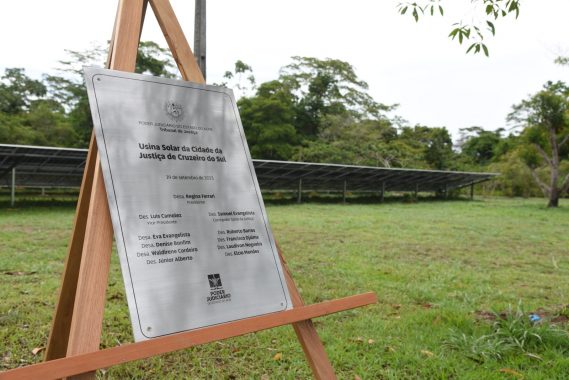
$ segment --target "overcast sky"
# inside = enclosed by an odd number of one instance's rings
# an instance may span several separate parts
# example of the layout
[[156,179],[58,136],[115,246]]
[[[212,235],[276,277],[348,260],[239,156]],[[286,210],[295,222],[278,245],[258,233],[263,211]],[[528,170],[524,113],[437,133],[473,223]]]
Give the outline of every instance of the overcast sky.
[[[417,25],[411,18],[398,15],[395,0],[361,0],[357,1],[319,0],[264,1],[260,0],[209,0],[207,12],[208,82],[218,82],[238,58],[251,65],[259,83],[276,78],[280,67],[290,62],[290,57],[295,55],[342,59],[351,63],[360,77],[369,83],[371,96],[384,104],[400,103],[397,113],[412,124],[419,123],[431,126],[446,126],[457,139],[458,129],[475,125],[490,129],[505,127],[505,118],[512,104],[539,90],[547,80],[563,80],[569,82],[569,67],[559,67],[552,62],[560,54],[569,55],[569,28],[567,22],[569,0],[523,0],[519,19],[497,23],[497,36],[488,41],[490,57],[465,55],[465,49],[447,38],[452,23],[461,19],[472,20],[470,0],[446,0],[445,17],[426,18]],[[9,67],[24,67],[33,78],[54,70],[58,60],[65,58],[64,49],[84,50],[94,42],[102,43],[110,38],[117,4],[115,0],[20,0],[3,2],[0,14],[0,70]],[[194,2],[189,0],[171,0],[189,41],[193,43],[193,22]],[[142,38],[166,45],[153,15],[149,9]]]

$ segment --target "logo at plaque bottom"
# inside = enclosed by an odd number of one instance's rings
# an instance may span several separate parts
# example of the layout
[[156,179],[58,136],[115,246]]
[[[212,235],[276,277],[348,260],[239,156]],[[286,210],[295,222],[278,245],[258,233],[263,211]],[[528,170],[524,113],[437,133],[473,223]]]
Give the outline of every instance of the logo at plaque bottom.
[[208,274],[207,276],[210,288],[210,292],[208,297],[206,297],[207,304],[213,304],[231,301],[231,294],[226,292],[223,287],[220,274],[216,273],[217,274]]

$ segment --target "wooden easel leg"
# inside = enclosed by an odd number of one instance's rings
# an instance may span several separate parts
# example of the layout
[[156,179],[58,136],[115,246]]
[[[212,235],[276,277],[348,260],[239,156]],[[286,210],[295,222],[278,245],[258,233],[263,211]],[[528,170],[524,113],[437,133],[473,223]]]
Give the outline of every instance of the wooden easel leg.
[[[66,356],[70,356],[99,350],[106,292],[109,271],[113,237],[112,227],[100,165],[100,161],[97,156],[94,178],[87,223],[75,299]],[[75,379],[93,379],[96,374],[91,373],[71,377]]]
[[87,214],[92,190],[93,176],[96,158],[96,146],[93,150],[94,140],[94,134],[91,138],[90,147],[87,158],[75,217],[73,227],[72,237],[70,241],[62,278],[62,283],[59,294],[58,300],[46,351],[45,361],[65,357],[67,350],[67,345],[69,337],[69,331],[73,314],[73,308],[74,304],[84,239],[84,233],[87,222]]
[[[302,347],[315,379],[320,380],[336,379],[336,375],[327,355],[324,347],[311,320],[306,320],[300,322],[294,323],[293,327]],[[305,304],[293,280],[289,269],[280,249],[278,247],[279,255],[287,283],[291,299],[294,307],[298,307]]]
[[[73,232],[68,251],[59,298],[46,353],[47,360],[94,351],[99,349],[106,291],[113,237],[112,228],[96,142],[92,136],[76,213]],[[120,0],[109,56],[109,67],[117,70],[134,71],[142,21],[146,0]],[[93,374],[87,374],[87,378],[93,378]]]
[[183,79],[189,81],[205,84],[205,80],[198,65],[188,42],[184,34],[170,3],[169,0],[149,0],[151,6],[179,69]]

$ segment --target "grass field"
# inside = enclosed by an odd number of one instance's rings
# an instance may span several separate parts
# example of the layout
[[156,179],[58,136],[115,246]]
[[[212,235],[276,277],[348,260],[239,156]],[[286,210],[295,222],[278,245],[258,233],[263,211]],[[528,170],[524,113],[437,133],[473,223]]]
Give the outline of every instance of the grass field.
[[[569,379],[569,339],[567,334],[569,310],[569,203],[565,200],[557,211],[544,209],[545,200],[486,199],[475,201],[421,202],[417,203],[268,205],[268,211],[273,228],[307,304],[371,290],[377,292],[379,303],[371,307],[337,314],[316,320],[316,324],[340,379],[558,379]],[[0,209],[0,370],[40,361],[46,341],[74,212],[73,207]],[[99,376],[106,379],[310,379],[310,373],[291,326],[267,331],[100,371]],[[118,260],[114,255],[108,291],[102,347],[109,347],[131,341],[130,325]],[[541,315],[542,322],[533,325],[528,319],[531,312]]]

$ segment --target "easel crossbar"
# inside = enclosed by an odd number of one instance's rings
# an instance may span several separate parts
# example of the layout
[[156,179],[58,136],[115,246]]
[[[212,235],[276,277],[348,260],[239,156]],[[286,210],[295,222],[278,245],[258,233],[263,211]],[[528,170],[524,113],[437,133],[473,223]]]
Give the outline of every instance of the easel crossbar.
[[8,371],[0,374],[0,380],[37,379],[55,379],[93,371],[99,369],[195,346],[242,335],[311,319],[376,303],[377,299],[375,294],[371,292],[296,308],[286,311],[274,313],[210,327],[176,334],[136,343],[127,344],[90,353],[66,357]]

